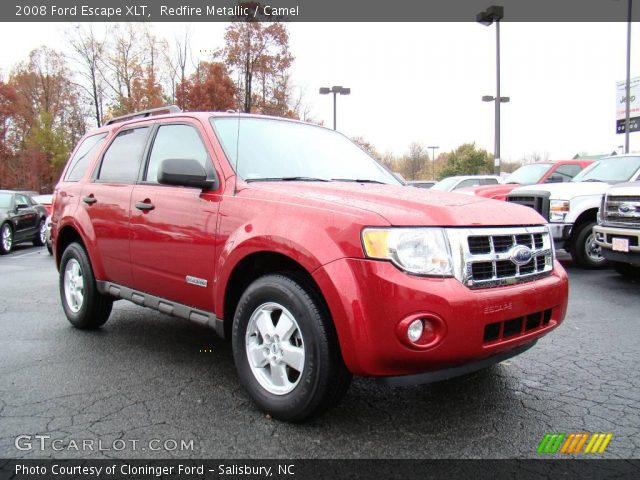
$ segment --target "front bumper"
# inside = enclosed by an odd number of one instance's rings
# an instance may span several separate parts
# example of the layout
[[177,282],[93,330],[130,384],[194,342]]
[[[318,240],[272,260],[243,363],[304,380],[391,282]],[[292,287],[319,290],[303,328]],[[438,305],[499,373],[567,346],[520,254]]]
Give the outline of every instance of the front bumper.
[[[640,266],[640,229],[636,229],[620,227],[612,227],[601,225],[596,225],[593,230],[596,237],[595,241],[601,248],[602,255],[608,260],[632,264]],[[617,251],[613,249],[613,238],[627,239],[628,245],[628,251]]]
[[[341,259],[326,265],[314,272],[314,278],[324,295],[335,323],[344,360],[349,370],[355,374],[370,376],[395,376],[437,371],[476,362],[530,343],[557,327],[565,317],[568,293],[568,279],[562,266],[556,261],[551,275],[535,281],[500,287],[470,290],[454,278],[431,278],[409,275],[400,271],[389,262],[360,259]],[[409,345],[399,334],[398,325],[410,318],[432,318],[441,321],[440,337],[437,342],[424,348]],[[531,328],[537,318],[541,319],[538,324]],[[488,330],[497,334],[488,336]]]
[[548,225],[556,248],[564,248],[570,236],[573,225],[572,223],[549,223]]

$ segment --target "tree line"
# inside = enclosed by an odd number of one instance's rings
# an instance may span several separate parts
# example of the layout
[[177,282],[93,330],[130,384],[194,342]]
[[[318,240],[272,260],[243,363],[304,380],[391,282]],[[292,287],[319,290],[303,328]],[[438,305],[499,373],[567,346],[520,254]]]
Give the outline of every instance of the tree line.
[[[301,95],[295,95],[289,72],[294,60],[289,47],[289,34],[285,24],[277,22],[257,22],[240,19],[226,27],[223,46],[208,52],[208,60],[194,60],[189,29],[171,41],[158,37],[150,26],[143,24],[113,24],[99,34],[90,26],[73,24],[67,33],[67,51],[59,52],[44,45],[32,51],[26,60],[13,67],[5,78],[0,71],[0,188],[34,190],[47,193],[52,190],[71,151],[81,136],[89,129],[100,126],[111,117],[174,103],[186,111],[220,111],[233,110],[313,121]],[[405,155],[381,154],[362,137],[355,137],[354,141],[389,168],[409,179],[438,179],[457,174],[492,173],[493,156],[472,144],[464,144],[450,152],[441,152],[433,162],[425,146],[413,142]],[[504,172],[518,167],[503,164]]]
[[286,117],[307,119],[308,113],[299,97],[295,99],[289,71],[294,59],[290,51],[288,30],[283,23],[246,22],[240,19],[226,27],[223,47],[211,51],[207,61],[194,61],[189,29],[172,41],[158,37],[150,26],[143,24],[115,24],[98,33],[91,26],[75,25],[67,32],[68,51],[62,52],[43,46],[32,51],[26,60],[13,67],[6,77],[0,71],[0,187],[51,192],[71,150],[88,129],[102,126],[109,118],[174,103],[186,111],[216,111],[237,110]]

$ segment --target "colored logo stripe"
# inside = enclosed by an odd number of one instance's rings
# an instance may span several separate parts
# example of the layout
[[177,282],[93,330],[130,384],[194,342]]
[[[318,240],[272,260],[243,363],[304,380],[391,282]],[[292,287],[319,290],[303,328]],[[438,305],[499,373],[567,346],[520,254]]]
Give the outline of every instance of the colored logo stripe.
[[538,447],[537,452],[539,453],[552,454],[556,452],[560,446],[562,441],[565,437],[565,433],[551,433],[545,435],[545,436]]
[[583,453],[588,454],[599,454],[603,453],[613,437],[613,433],[596,433],[592,434],[586,433],[572,433],[568,434],[562,433],[546,433],[537,449],[537,453],[544,454],[552,454],[556,453],[569,454],[579,454],[585,446]]

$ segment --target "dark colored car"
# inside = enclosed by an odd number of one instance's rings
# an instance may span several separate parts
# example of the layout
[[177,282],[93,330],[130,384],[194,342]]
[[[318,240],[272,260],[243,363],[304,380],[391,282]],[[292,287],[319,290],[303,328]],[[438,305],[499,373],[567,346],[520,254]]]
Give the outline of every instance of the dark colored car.
[[46,224],[47,212],[46,208],[35,201],[26,193],[4,190],[0,190],[0,253],[5,254],[10,252],[15,244],[31,240],[35,246],[45,246],[46,236]]

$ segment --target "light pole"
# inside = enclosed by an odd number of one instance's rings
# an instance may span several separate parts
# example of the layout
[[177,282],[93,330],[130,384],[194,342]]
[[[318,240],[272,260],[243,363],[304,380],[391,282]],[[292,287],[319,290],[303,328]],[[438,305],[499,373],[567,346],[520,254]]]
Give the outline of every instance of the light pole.
[[484,11],[476,14],[476,21],[486,26],[490,26],[494,21],[496,25],[496,96],[483,96],[482,101],[494,101],[495,105],[495,134],[494,157],[494,174],[500,175],[500,104],[505,103],[509,101],[509,97],[500,97],[500,21],[504,15],[504,7],[495,5],[489,7]]
[[439,146],[429,146],[428,148],[432,150],[432,180],[435,180],[435,150],[439,149]]
[[630,118],[630,83],[631,79],[630,76],[631,54],[631,34],[632,0],[628,0],[627,21],[627,52],[626,61],[626,96],[625,129],[625,148],[624,153],[629,153]]
[[350,88],[339,86],[333,86],[332,88],[322,87],[319,89],[319,93],[323,95],[333,93],[333,129],[336,130],[336,94],[345,95],[350,95]]

